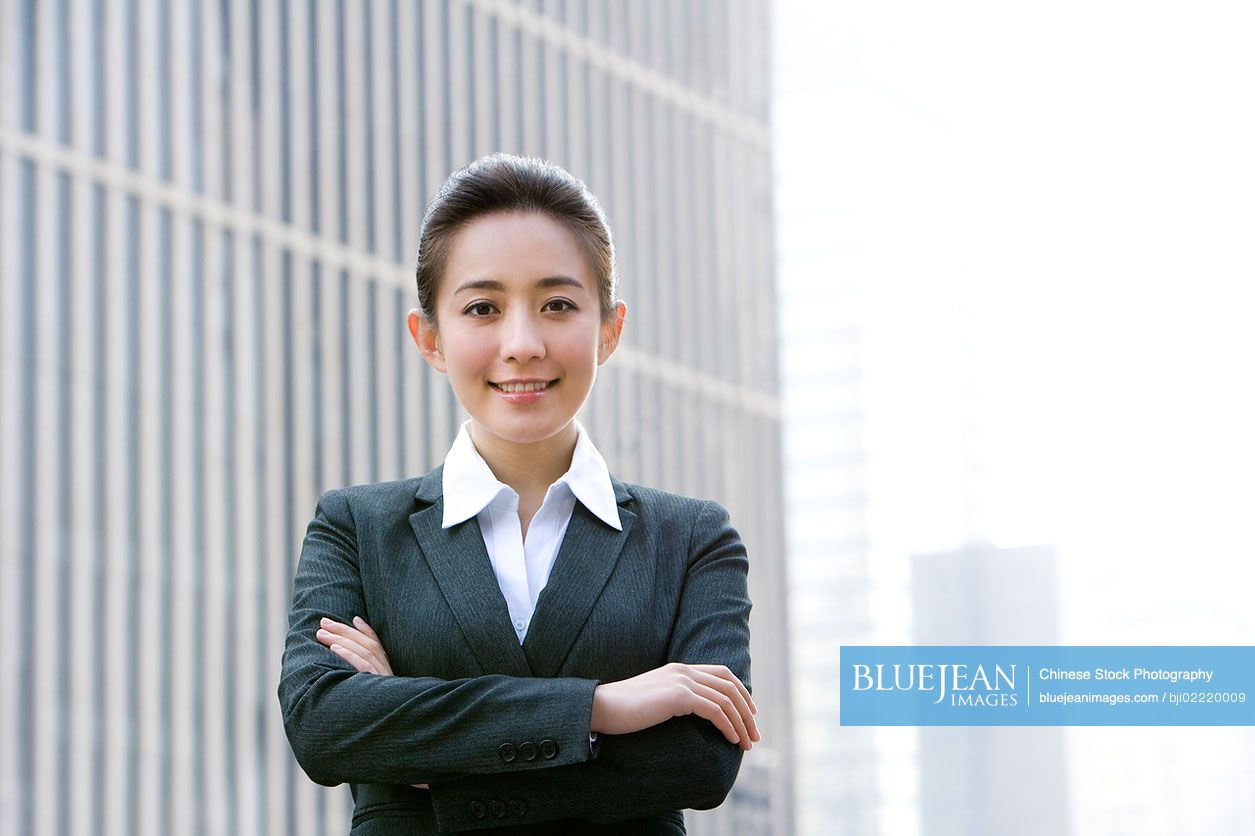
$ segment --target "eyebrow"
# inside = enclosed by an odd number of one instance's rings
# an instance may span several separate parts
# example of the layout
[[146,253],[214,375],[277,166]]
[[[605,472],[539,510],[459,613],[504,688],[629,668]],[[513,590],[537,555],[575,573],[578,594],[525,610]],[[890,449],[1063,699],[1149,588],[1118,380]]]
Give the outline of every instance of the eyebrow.
[[[584,290],[584,285],[578,280],[572,277],[559,275],[542,278],[536,282],[535,287],[539,289],[561,286],[572,286]],[[454,291],[455,295],[465,290],[476,289],[498,291],[504,291],[505,287],[502,282],[491,279],[480,279],[466,282],[462,284]]]

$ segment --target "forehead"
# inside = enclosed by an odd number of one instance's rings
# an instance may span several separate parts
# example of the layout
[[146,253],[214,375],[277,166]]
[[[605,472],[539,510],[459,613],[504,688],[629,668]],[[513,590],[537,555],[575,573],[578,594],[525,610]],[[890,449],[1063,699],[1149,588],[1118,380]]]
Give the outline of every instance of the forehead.
[[559,275],[575,277],[591,293],[593,281],[586,257],[577,237],[564,225],[543,214],[534,213],[489,214],[476,219],[457,233],[451,245],[445,272],[446,285],[455,288],[466,281],[495,280],[509,287],[517,285],[531,286],[539,279]]

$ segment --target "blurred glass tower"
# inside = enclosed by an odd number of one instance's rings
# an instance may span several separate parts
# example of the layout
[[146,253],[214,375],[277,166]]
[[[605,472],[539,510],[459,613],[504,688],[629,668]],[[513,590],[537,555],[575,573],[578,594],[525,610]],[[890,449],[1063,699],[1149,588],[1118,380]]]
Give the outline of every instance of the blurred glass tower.
[[839,727],[839,651],[842,644],[870,644],[877,635],[874,586],[886,569],[875,558],[870,512],[868,406],[866,387],[866,283],[855,270],[842,269],[861,245],[857,216],[848,208],[859,194],[841,175],[844,167],[858,167],[859,160],[840,146],[841,138],[855,132],[841,125],[843,100],[831,94],[841,83],[840,43],[834,40],[846,8],[788,0],[773,5],[773,115],[782,335],[782,397],[784,401],[789,592],[794,682],[797,833],[807,836],[876,836],[904,832],[882,809],[900,801],[900,761],[885,758],[878,743],[886,729]]
[[[1055,836],[1071,832],[1065,728],[1057,727],[927,727],[918,729],[918,759],[921,836],[1020,834],[1024,836]],[[974,541],[952,551],[914,555],[910,561],[915,645],[977,645],[1048,646],[1060,643],[1058,560],[1054,546],[1042,545],[1004,549]]]
[[28,834],[337,833],[349,830],[350,793],[313,785],[294,764],[274,694],[295,560],[317,497],[328,487],[416,475],[441,462],[462,417],[449,389],[408,343],[403,316],[414,303],[412,259],[425,202],[450,170],[497,149],[551,158],[585,180],[603,202],[616,236],[629,327],[582,417],[618,477],[725,502],[750,550],[754,676],[765,741],[746,757],[737,788],[719,811],[687,814],[691,834],[793,832],[779,395],[769,154],[766,8],[762,0],[725,2],[357,2],[0,0],[0,527],[0,625],[14,659],[0,685],[0,832]]

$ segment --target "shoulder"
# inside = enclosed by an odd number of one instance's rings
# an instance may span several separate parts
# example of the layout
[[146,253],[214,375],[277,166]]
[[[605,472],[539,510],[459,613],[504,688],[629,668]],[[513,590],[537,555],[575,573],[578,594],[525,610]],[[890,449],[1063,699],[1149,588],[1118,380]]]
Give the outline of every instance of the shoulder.
[[355,484],[329,489],[323,492],[319,499],[319,506],[324,507],[332,506],[346,508],[355,518],[383,516],[394,516],[401,513],[409,514],[413,509],[417,492],[424,481],[434,472],[425,475],[396,480]]
[[[655,548],[666,554],[684,554],[688,572],[717,560],[720,566],[731,567],[742,573],[748,568],[746,549],[738,531],[732,524],[728,509],[718,501],[684,495],[636,484],[620,483],[636,501],[631,506],[637,515],[637,527],[645,529]],[[682,551],[676,548],[681,544],[688,544]]]
[[687,521],[695,527],[699,525],[717,525],[726,522],[729,517],[727,509],[720,503],[714,500],[689,496],[633,483],[617,482],[635,501],[640,511],[654,517],[661,516]]

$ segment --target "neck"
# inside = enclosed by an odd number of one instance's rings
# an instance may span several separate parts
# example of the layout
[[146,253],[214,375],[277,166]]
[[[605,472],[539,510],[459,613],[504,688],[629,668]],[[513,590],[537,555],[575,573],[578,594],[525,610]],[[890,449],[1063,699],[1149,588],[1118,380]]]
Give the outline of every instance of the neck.
[[498,480],[514,489],[520,496],[543,495],[548,488],[569,469],[579,432],[573,420],[554,436],[536,442],[522,443],[508,441],[485,430],[472,420],[469,430],[475,448]]

